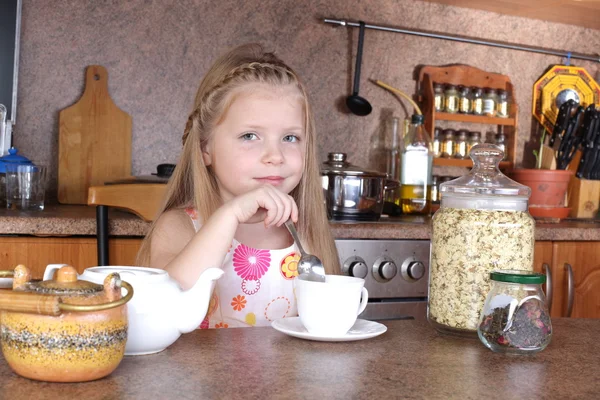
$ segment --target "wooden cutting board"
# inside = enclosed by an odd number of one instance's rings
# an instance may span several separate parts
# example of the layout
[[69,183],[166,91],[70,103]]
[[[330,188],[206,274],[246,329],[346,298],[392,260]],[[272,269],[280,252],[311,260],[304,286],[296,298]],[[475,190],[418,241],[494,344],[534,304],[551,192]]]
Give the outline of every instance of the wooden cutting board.
[[85,88],[81,98],[73,105],[59,112],[59,155],[58,178],[58,201],[64,204],[87,204],[88,189],[90,186],[101,185],[108,181],[125,178],[131,176],[131,137],[132,121],[131,116],[117,107],[111,99],[108,92],[108,73],[104,67],[97,65],[87,66]]

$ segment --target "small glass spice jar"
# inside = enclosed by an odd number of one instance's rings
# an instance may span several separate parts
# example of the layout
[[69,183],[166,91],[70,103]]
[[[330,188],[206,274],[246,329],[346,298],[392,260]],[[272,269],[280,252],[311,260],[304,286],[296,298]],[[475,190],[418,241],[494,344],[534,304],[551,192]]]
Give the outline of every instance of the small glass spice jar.
[[509,117],[508,106],[508,94],[506,90],[498,90],[498,99],[496,109],[496,113],[498,117],[507,118]]
[[478,335],[483,344],[494,352],[525,354],[535,353],[545,349],[551,340],[552,332],[551,320],[542,286],[546,281],[546,275],[533,272],[509,270],[497,270],[490,273],[490,288],[481,313],[478,329]]
[[480,88],[476,87],[472,87],[471,90],[472,95],[471,96],[472,103],[471,110],[472,114],[477,115],[483,115],[483,90]]
[[481,133],[477,131],[469,132],[469,136],[467,146],[467,156],[470,152],[472,147],[476,145],[481,143]]
[[439,112],[443,111],[444,107],[444,89],[442,84],[438,83],[434,83],[433,85],[434,95],[434,102],[435,112]]
[[448,84],[445,89],[444,94],[444,111],[448,113],[458,113],[458,91],[454,85]]
[[441,157],[442,151],[442,132],[441,128],[436,127],[434,130],[434,136],[432,145],[432,149],[434,157]]
[[439,177],[433,174],[430,189],[431,199],[432,203],[437,204],[439,204]]
[[471,113],[472,104],[471,99],[471,95],[469,87],[459,86],[459,91],[458,89],[459,95],[459,113],[467,114]]
[[494,144],[498,146],[504,153],[504,155],[502,159],[503,161],[507,159],[506,144],[506,139],[504,134],[501,129],[499,132],[495,134],[495,140]]
[[465,159],[468,153],[467,148],[468,142],[467,138],[468,130],[458,130],[454,143],[454,158],[461,159]]
[[446,158],[451,158],[454,154],[454,148],[455,130],[451,129],[447,129],[443,131],[444,138],[442,144],[441,157]]
[[485,93],[483,97],[483,115],[492,117],[496,116],[496,111],[498,99],[497,93],[495,89],[490,88],[486,88]]

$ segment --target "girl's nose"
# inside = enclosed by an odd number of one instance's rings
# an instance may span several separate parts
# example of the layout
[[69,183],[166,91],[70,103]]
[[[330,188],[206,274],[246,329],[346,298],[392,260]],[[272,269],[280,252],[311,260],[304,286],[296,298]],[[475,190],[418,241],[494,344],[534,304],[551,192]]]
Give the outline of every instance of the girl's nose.
[[283,162],[284,158],[282,150],[278,144],[267,144],[264,151],[263,156],[263,162],[269,164],[280,164]]

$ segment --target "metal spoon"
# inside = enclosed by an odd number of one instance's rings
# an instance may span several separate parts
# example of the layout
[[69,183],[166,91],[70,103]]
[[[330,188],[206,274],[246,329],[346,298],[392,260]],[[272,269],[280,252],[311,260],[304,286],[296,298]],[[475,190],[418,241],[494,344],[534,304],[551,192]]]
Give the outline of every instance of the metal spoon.
[[297,232],[291,219],[285,222],[285,225],[292,236],[301,254],[301,257],[298,263],[298,270],[303,279],[318,282],[325,282],[325,273],[324,268],[320,259],[314,255],[306,253],[303,248],[299,239]]
[[365,24],[363,21],[359,21],[359,31],[357,55],[355,67],[355,71],[353,93],[352,95],[347,97],[346,104],[352,113],[359,116],[365,116],[371,113],[372,107],[368,101],[362,97],[358,95],[359,91],[360,75],[363,47]]

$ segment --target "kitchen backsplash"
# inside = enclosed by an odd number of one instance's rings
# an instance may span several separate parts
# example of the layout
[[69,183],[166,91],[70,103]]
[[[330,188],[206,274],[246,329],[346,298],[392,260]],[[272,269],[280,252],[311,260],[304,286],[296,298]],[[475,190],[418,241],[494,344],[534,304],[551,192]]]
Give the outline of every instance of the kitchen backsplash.
[[[360,94],[374,106],[373,112],[367,118],[347,114],[343,103],[351,88],[358,30],[324,24],[322,18],[361,19],[374,24],[413,28],[592,54],[600,47],[600,31],[560,24],[411,0],[384,0],[368,3],[357,0],[331,0],[320,2],[305,0],[266,0],[259,2],[188,0],[169,2],[138,0],[103,2],[71,0],[24,0],[23,4],[17,123],[13,142],[26,157],[51,164],[51,197],[56,191],[58,136],[58,112],[76,102],[83,92],[84,74],[87,65],[100,64],[108,69],[110,95],[119,107],[133,117],[132,173],[137,175],[153,173],[157,164],[177,161],[181,146],[181,135],[200,79],[216,57],[230,47],[252,41],[263,43],[296,69],[308,87],[315,114],[322,160],[330,151],[345,151],[354,164],[367,166],[375,151],[381,120],[392,114],[404,118],[408,107],[368,80],[379,79],[411,94],[415,92],[415,69],[420,65],[468,64],[484,70],[509,75],[514,85],[519,106],[519,139],[518,164],[533,165],[531,130],[537,126],[531,116],[532,85],[547,67],[563,61],[558,57],[368,30],[365,36]],[[598,63],[573,60],[574,64],[585,67],[592,76],[599,78]]]

